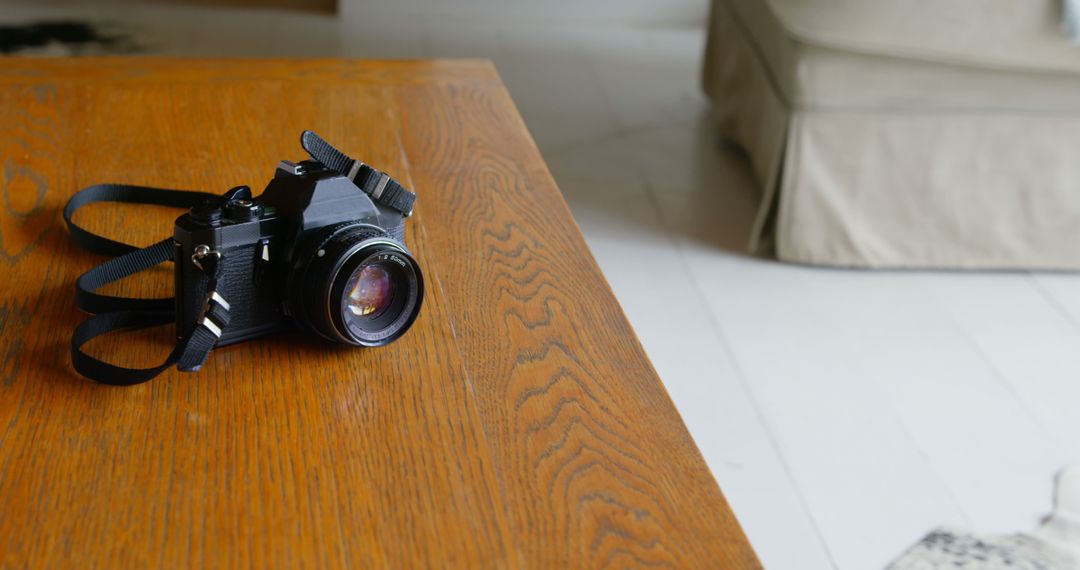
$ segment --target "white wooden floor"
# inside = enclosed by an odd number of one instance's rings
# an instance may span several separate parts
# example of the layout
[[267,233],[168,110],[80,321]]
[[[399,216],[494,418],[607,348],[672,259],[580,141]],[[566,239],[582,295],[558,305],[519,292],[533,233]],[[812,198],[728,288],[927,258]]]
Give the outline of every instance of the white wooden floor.
[[[826,270],[785,265],[743,254],[758,196],[743,157],[717,139],[698,85],[705,5],[700,0],[561,0],[551,3],[507,3],[496,0],[411,0],[370,8],[358,0],[344,0],[341,19],[278,12],[202,11],[175,6],[93,10],[94,17],[134,31],[151,52],[184,55],[336,55],[378,57],[486,57],[494,59],[574,212],[593,251],[757,551],[768,569],[878,569],[936,524],[961,525],[983,532],[1031,529],[1050,508],[1052,475],[1063,465],[1080,462],[1080,277],[1064,274],[883,272]],[[87,8],[6,5],[0,20],[90,12]]]

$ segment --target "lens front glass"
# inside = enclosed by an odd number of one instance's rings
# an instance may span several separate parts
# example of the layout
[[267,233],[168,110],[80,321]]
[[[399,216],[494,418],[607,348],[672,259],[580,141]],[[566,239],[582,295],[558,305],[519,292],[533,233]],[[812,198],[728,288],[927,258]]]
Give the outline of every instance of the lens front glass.
[[305,237],[296,255],[296,263],[286,285],[291,316],[304,327],[328,340],[358,346],[382,346],[395,340],[408,330],[418,315],[423,300],[423,279],[419,265],[403,245],[381,228],[360,222],[344,222],[320,229]]
[[357,268],[350,277],[346,285],[346,292],[345,308],[348,314],[347,318],[351,320],[358,319],[375,320],[382,316],[391,305],[395,295],[396,285],[391,268],[382,263],[374,263]]
[[342,336],[360,344],[371,345],[384,344],[398,337],[413,321],[419,308],[422,292],[422,285],[418,268],[406,253],[392,244],[377,244],[370,247],[361,248],[343,262],[344,266],[339,279],[334,280],[334,285],[328,290],[330,306],[338,304],[337,314],[331,315],[338,333]]

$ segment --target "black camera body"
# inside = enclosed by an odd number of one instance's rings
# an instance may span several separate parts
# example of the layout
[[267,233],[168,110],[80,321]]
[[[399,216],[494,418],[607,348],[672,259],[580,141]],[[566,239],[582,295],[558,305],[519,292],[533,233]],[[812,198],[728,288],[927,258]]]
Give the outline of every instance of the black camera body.
[[334,342],[362,346],[380,346],[398,338],[415,321],[423,296],[423,280],[418,264],[404,245],[404,221],[409,214],[380,203],[348,177],[314,160],[295,164],[284,160],[262,194],[254,198],[249,188],[241,186],[180,216],[175,223],[174,242],[177,336],[182,339],[191,334],[205,314],[210,277],[201,269],[206,256],[216,256],[219,269],[217,288],[229,305],[229,324],[221,330],[217,346],[233,343],[298,326]]
[[[125,184],[94,184],[73,194],[62,211],[74,244],[88,251],[115,257],[81,274],[75,282],[77,307],[92,314],[72,332],[71,355],[73,369],[90,379],[117,386],[144,383],[174,365],[185,373],[201,369],[213,348],[296,327],[333,342],[354,346],[382,346],[402,336],[416,320],[423,300],[424,284],[420,266],[404,244],[405,220],[412,214],[417,196],[386,174],[341,152],[312,131],[304,131],[299,142],[312,160],[298,163],[282,161],[261,196],[255,197],[248,186],[236,186],[222,195]],[[88,231],[73,221],[78,209],[97,201],[192,208],[175,221],[173,238],[140,248]],[[161,365],[147,368],[125,368],[87,354],[82,347],[92,339],[113,331],[159,326],[173,321],[176,325],[178,343]],[[100,288],[168,261],[174,261],[175,296],[171,298],[136,298],[98,293]]]

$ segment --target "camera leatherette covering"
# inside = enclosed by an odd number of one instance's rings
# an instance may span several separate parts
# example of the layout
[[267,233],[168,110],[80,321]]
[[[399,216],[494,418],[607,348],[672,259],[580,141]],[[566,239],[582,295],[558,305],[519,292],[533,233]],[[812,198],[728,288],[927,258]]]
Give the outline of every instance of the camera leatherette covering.
[[[230,305],[230,321],[217,344],[221,346],[252,338],[282,328],[283,315],[273,277],[269,275],[262,275],[255,269],[256,249],[255,244],[222,251],[222,275],[219,282],[219,292]],[[177,255],[177,336],[183,338],[190,333],[201,314],[207,291],[208,277],[194,266],[190,258]]]

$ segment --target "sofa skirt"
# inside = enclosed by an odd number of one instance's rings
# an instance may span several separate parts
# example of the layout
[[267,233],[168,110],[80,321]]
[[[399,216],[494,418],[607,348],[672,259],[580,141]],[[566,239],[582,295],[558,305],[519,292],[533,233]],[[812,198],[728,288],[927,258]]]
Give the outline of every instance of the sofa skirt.
[[[748,24],[723,0],[717,0],[713,8],[704,72],[705,90],[711,97],[720,131],[747,150],[764,196],[750,245],[755,250],[771,248],[782,261],[842,267],[980,269],[1080,269],[1080,111],[1054,102],[1055,85],[1070,84],[1077,78],[1060,74],[987,69],[948,74],[950,84],[921,100],[909,94],[901,101],[876,98],[830,100],[826,94],[808,97],[797,88],[827,73],[856,85],[863,74],[834,69],[854,60],[871,69],[876,56],[891,82],[922,81],[943,69],[941,62],[912,62],[892,55],[844,54],[832,47],[836,57],[823,60],[818,47],[814,67],[795,57],[785,56],[790,69],[776,69],[776,46],[762,45],[761,31]],[[975,97],[942,98],[941,91],[963,94],[965,80],[980,94],[989,80],[1008,85],[1024,79],[1032,84]],[[1040,94],[1042,107],[1008,103],[1026,90]],[[765,25],[780,26],[779,19]]]

